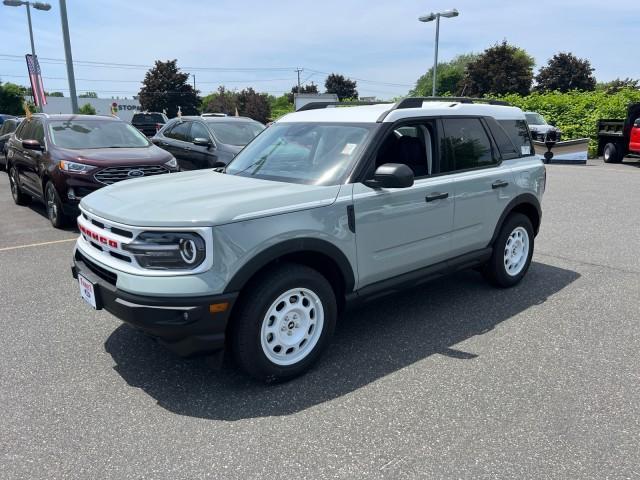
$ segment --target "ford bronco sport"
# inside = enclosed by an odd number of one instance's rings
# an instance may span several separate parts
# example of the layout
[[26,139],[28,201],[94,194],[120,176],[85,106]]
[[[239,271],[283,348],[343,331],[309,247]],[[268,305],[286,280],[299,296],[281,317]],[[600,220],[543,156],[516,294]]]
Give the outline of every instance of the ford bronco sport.
[[465,99],[409,98],[394,104],[343,107],[312,104],[279,120],[254,139],[224,170],[203,170],[129,181],[107,187],[82,199],[79,232],[71,272],[79,280],[81,296],[94,308],[103,309],[153,336],[181,355],[231,350],[239,365],[251,375],[264,381],[285,380],[303,373],[316,361],[332,336],[338,315],[345,306],[461,269],[475,267],[495,286],[510,287],[520,282],[529,267],[541,218],[540,203],[547,177],[543,163],[535,156],[523,111],[503,104]]

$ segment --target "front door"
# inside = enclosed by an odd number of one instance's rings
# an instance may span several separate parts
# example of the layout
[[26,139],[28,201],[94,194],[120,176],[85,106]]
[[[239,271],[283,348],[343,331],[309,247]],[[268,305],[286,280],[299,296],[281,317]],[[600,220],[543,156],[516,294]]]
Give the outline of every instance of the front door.
[[447,259],[450,246],[450,235],[453,218],[453,186],[448,176],[432,176],[432,160],[436,153],[433,124],[423,123],[400,126],[394,129],[382,144],[376,157],[376,166],[386,163],[404,163],[411,167],[416,177],[413,186],[406,188],[371,188],[361,183],[355,184],[353,190],[358,264],[359,288],[392,277],[428,266]]
[[192,158],[191,160],[195,168],[199,169],[210,168],[217,162],[217,155],[215,147],[209,131],[203,123],[196,121],[192,123],[191,130],[191,136],[194,140],[203,138],[207,139],[211,142],[210,146],[192,145]]
[[630,140],[629,150],[635,153],[640,154],[640,118],[636,119],[631,131]]

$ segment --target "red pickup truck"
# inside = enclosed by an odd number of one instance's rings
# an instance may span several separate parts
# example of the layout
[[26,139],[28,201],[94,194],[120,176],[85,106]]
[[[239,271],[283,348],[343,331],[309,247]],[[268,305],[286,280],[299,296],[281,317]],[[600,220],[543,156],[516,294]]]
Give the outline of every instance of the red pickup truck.
[[598,154],[603,156],[605,163],[618,163],[622,161],[625,156],[640,157],[640,103],[634,103],[629,106],[626,119],[622,120],[603,119],[598,121],[597,129],[598,131]]

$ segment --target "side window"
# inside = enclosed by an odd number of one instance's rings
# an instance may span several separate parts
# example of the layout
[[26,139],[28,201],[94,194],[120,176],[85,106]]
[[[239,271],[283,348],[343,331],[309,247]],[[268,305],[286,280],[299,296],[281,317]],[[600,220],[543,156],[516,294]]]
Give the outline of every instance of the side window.
[[34,128],[35,120],[31,119],[33,120],[26,120],[21,128],[21,137],[19,137],[23,140],[26,140],[33,139]]
[[386,163],[401,163],[407,165],[413,170],[415,178],[426,177],[432,173],[433,146],[432,141],[433,124],[429,122],[407,125],[396,128],[389,133],[379,149],[376,158],[375,168]]
[[640,129],[640,117],[636,119],[634,125],[635,127],[639,127]]
[[0,125],[0,135],[2,135],[9,132],[9,121],[7,120],[6,119],[2,125]]
[[191,122],[183,122],[178,123],[173,126],[168,136],[171,138],[182,141],[191,141],[189,132],[191,124]]
[[42,145],[44,145],[45,141],[44,140],[44,127],[42,121],[38,120],[35,121],[33,128],[33,134],[32,138],[36,140]]
[[444,130],[443,147],[443,161],[439,172],[457,171],[489,166],[496,164],[497,162],[493,155],[490,140],[479,119],[443,119]]
[[529,132],[527,124],[525,120],[497,120],[498,124],[502,127],[518,150],[519,156],[525,156],[534,155],[535,153]]
[[197,138],[201,138],[210,139],[210,135],[208,130],[202,123],[198,122],[193,122],[191,128],[190,134],[193,139]]
[[27,123],[25,119],[24,121],[22,121],[16,130],[15,134],[17,139],[22,139],[24,130]]
[[486,123],[495,141],[503,159],[511,159],[521,157],[520,149],[516,147],[501,125],[496,122],[493,118],[487,118]]

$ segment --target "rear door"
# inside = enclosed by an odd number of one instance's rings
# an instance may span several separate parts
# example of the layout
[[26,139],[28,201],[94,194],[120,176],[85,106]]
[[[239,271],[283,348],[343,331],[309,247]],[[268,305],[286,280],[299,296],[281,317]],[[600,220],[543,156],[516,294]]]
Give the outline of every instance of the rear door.
[[487,247],[493,235],[496,226],[502,213],[509,202],[514,196],[516,189],[510,167],[502,161],[497,148],[491,138],[483,120],[479,118],[443,118],[442,123],[444,153],[443,151],[442,173],[447,172],[452,184],[454,195],[454,210],[451,246],[451,256],[457,256]]
[[635,153],[640,153],[640,118],[637,118],[635,121],[631,131],[630,137],[630,141],[629,150]]

